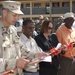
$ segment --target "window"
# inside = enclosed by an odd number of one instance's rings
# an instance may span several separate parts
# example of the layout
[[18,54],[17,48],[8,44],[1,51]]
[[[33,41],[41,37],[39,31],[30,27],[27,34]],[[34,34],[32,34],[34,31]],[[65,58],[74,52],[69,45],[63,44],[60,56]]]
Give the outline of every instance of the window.
[[59,7],[59,2],[55,2],[57,3],[53,3],[53,7]]
[[62,7],[69,7],[69,2],[63,2],[62,5]]
[[0,4],[0,9],[2,9],[2,4]]
[[24,8],[24,4],[21,4],[21,8]]
[[46,3],[45,7],[46,6],[50,6],[50,3]]
[[34,8],[41,8],[41,3],[35,3],[34,6]]
[[26,8],[30,8],[30,4],[28,4],[30,3],[26,4]]
[[75,6],[75,2],[73,2],[72,5],[73,8]]

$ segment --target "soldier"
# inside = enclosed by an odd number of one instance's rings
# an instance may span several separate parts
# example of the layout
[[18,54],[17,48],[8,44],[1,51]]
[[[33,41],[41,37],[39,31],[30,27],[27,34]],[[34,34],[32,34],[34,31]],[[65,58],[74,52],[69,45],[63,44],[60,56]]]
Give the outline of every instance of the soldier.
[[35,25],[35,29],[39,35],[40,32],[41,25],[42,23],[44,18],[43,15],[40,15],[39,18],[39,22]]
[[[7,72],[7,71],[9,72],[11,70],[16,71],[12,74],[15,75],[17,75],[19,72],[19,75],[22,75],[22,70],[20,70],[24,68],[31,62],[28,60],[24,58],[28,58],[26,57],[21,57],[21,51],[22,51],[24,50],[26,55],[27,54],[29,53],[29,49],[28,51],[27,48],[26,49],[22,43],[21,43],[17,34],[17,30],[14,25],[16,23],[20,16],[21,15],[23,14],[21,10],[20,9],[21,3],[17,1],[3,1],[2,4],[3,5],[2,12],[2,16],[0,20],[0,40],[1,38],[0,43],[0,75],[5,75],[3,74]],[[36,56],[36,53],[33,55]]]
[[56,31],[58,28],[59,27],[64,24],[64,21],[63,16],[60,16],[58,19],[58,23],[56,24],[54,32],[56,32]]
[[[16,68],[18,68],[19,72],[19,75],[22,75],[20,69],[25,67],[29,62],[29,60],[27,60],[22,57],[21,58],[21,54],[20,50],[26,49],[22,47],[24,46],[19,42],[19,37],[17,35],[17,31],[15,27],[14,26],[14,25],[17,21],[19,18],[21,14],[23,14],[21,10],[20,9],[21,3],[16,1],[3,1],[2,4],[3,5],[2,12],[2,16],[0,20],[0,40],[1,38],[0,43],[0,75],[3,75],[4,72],[15,69]],[[13,74],[15,75],[15,73]]]

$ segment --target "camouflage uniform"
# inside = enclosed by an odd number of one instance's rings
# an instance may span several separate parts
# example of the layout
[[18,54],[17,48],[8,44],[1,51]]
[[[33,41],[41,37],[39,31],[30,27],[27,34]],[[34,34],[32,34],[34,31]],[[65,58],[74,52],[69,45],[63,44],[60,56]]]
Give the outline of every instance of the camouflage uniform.
[[[14,69],[16,66],[16,58],[17,60],[20,56],[21,58],[21,54],[20,50],[24,50],[25,48],[22,47],[24,46],[20,43],[19,38],[17,35],[17,31],[15,27],[12,25],[8,28],[8,29],[4,27],[4,26],[0,21],[0,40],[1,38],[0,43],[0,75],[3,75],[4,72]],[[19,75],[23,75],[20,73],[22,73],[20,69],[19,71]],[[14,75],[16,75],[15,73]]]

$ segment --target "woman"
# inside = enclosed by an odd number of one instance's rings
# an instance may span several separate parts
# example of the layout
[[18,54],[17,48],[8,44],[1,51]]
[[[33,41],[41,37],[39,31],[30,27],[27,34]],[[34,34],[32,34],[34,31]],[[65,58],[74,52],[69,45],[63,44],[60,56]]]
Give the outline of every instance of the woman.
[[[39,47],[41,47],[44,52],[46,52],[50,51],[51,48],[56,46],[58,43],[58,42],[57,38],[55,34],[49,34],[52,32],[53,26],[51,22],[52,21],[46,20],[44,22],[43,20],[42,26],[40,31],[41,33],[35,37],[35,39]],[[58,56],[55,56],[51,59],[53,60],[52,63],[48,62],[41,61],[39,64],[40,69],[39,72],[40,75],[57,75],[57,71],[59,63],[57,57]]]

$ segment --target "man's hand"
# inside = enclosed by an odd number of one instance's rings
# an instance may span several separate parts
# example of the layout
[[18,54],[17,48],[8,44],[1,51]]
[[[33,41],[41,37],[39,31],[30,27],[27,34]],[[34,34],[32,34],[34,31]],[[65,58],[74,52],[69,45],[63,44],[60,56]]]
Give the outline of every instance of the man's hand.
[[68,46],[66,45],[61,45],[63,46],[59,49],[66,51],[68,50]]
[[17,68],[22,68],[26,67],[29,63],[30,61],[22,57],[18,59],[17,58],[16,64]]
[[33,64],[38,63],[43,59],[48,56],[48,54],[44,52],[40,52],[42,53],[36,53],[35,56],[36,57],[32,60],[33,61],[28,64]]
[[36,53],[35,58],[44,59],[46,56],[47,58],[47,53],[43,52],[39,53]]

